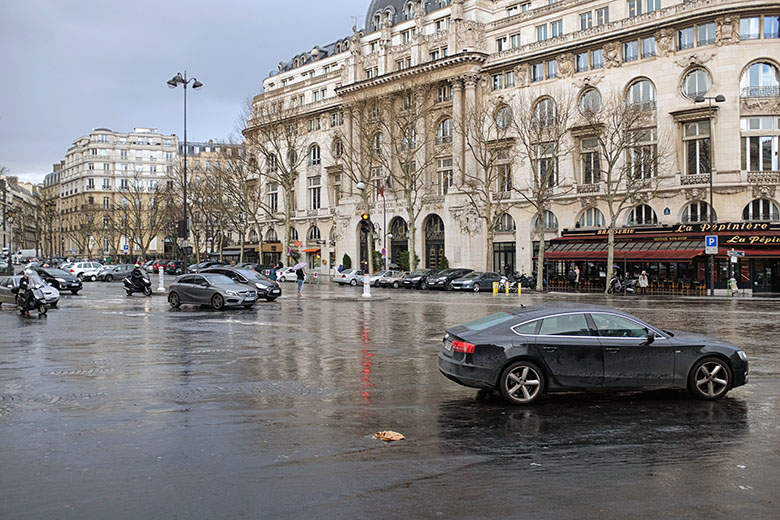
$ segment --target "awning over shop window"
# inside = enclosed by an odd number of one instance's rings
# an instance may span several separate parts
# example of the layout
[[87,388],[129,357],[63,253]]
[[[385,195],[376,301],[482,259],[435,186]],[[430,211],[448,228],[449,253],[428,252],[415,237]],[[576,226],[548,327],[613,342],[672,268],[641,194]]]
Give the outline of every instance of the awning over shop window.
[[[655,241],[635,242],[620,242],[616,244],[614,257],[615,261],[625,260],[638,261],[681,261],[690,262],[694,258],[704,253],[702,245],[699,241]],[[606,261],[607,257],[607,246],[605,242],[559,242],[553,244],[545,253],[545,259],[552,260],[583,260]]]
[[311,248],[307,249],[304,249],[303,252],[306,253],[315,253],[320,251],[322,249],[318,248]]

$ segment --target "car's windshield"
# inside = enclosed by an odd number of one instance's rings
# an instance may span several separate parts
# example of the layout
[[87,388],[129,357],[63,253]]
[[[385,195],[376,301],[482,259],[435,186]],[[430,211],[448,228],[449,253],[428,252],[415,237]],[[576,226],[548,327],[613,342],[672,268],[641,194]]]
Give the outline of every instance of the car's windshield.
[[429,273],[431,271],[429,270],[417,270],[412,273],[411,276],[421,276]]
[[48,274],[55,277],[60,276],[70,276],[69,274],[64,271],[63,270],[50,268],[51,269],[45,269],[44,271]]
[[221,274],[211,273],[205,273],[201,275],[211,284],[216,285],[234,284],[233,280],[226,276]]
[[261,281],[270,281],[270,279],[261,273],[255,271],[247,270],[239,270],[240,273],[250,280]]
[[478,278],[484,273],[478,272],[472,272],[462,277],[465,279],[471,279]]

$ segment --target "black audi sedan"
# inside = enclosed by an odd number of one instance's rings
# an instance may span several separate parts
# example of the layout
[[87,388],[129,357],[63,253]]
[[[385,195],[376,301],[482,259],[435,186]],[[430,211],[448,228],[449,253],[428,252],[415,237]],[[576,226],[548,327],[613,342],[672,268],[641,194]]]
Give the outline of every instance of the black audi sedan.
[[592,305],[547,304],[506,310],[447,330],[438,358],[438,366],[443,375],[464,386],[497,390],[512,404],[530,404],[547,392],[582,390],[624,390],[687,389],[698,398],[712,400],[722,398],[730,389],[748,383],[748,362],[744,351],[739,347],[721,340],[687,332],[664,330],[614,308]]
[[426,289],[426,282],[429,277],[436,274],[441,270],[435,269],[418,269],[405,278],[402,284],[404,288],[411,289],[413,288],[418,289]]

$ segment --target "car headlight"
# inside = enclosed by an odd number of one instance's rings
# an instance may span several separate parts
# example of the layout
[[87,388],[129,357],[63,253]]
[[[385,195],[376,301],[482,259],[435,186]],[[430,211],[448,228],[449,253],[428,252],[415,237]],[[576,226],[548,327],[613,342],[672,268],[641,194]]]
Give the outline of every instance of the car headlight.
[[66,283],[66,281],[64,279],[58,278],[55,280],[60,283]]
[[265,290],[266,288],[266,287],[259,283],[256,283],[256,288],[260,290]]
[[737,353],[741,360],[743,361],[747,361],[747,357],[745,352],[742,350],[738,350]]
[[231,296],[237,297],[238,295],[238,293],[234,291],[230,290],[226,290],[225,293],[226,295]]

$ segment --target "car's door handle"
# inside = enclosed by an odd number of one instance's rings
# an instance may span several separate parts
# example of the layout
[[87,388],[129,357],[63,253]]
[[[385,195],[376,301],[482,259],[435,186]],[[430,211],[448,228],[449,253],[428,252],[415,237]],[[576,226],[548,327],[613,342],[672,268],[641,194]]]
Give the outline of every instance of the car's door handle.
[[619,352],[620,350],[619,348],[611,347],[609,348],[605,348],[606,352],[615,353]]
[[543,350],[550,352],[556,351],[557,349],[557,347],[553,346],[545,346],[544,345]]

